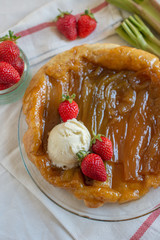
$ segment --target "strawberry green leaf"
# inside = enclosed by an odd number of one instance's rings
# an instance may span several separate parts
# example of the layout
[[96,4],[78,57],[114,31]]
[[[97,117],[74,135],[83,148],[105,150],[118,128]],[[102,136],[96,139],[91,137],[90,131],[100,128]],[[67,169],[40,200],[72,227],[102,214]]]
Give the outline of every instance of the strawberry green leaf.
[[7,34],[4,36],[0,38],[0,42],[10,40],[16,42],[16,40],[20,38],[22,36],[18,36],[14,35],[14,32],[10,30],[9,29],[9,33],[7,36]]
[[102,142],[101,136],[105,136],[101,134],[97,134],[97,136],[94,131],[92,131],[93,135],[93,139],[92,137],[90,145],[91,146],[96,143],[96,140],[100,140],[98,141]]
[[63,94],[62,97],[61,102],[63,102],[67,100],[68,101],[70,102],[68,103],[72,103],[73,99],[75,98],[76,94],[72,94],[71,96]]
[[82,161],[85,156],[91,153],[89,151],[81,150],[76,154],[77,156],[79,161]]
[[87,15],[91,17],[91,18],[96,20],[93,13],[89,10],[85,10],[84,12],[85,13],[81,15]]
[[64,12],[59,9],[57,10],[61,13],[58,15],[57,16],[54,21],[56,22],[61,16],[62,19],[65,15],[69,15],[73,12],[72,11],[68,12],[69,11],[64,11]]

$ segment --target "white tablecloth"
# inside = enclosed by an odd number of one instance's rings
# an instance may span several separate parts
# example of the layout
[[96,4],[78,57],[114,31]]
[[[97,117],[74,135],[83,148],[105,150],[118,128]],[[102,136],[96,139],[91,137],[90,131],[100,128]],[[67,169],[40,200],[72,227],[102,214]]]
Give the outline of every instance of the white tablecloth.
[[[1,192],[0,197],[0,240],[13,240],[11,239],[19,240],[24,239],[29,240],[44,239],[48,240],[52,239],[61,240],[76,239],[67,230],[39,200],[10,174],[1,164],[2,161],[13,151],[12,146],[9,142],[13,142],[18,145],[17,134],[18,115],[21,107],[21,100],[16,103],[4,106],[0,105],[0,124],[1,134],[6,137],[0,143],[1,148],[0,156],[0,188]],[[151,239],[156,240],[160,239],[160,233],[157,232],[160,224],[160,217],[153,221],[153,218],[148,220],[148,216],[145,217],[138,219],[126,222],[112,223],[97,223],[97,227],[100,224],[104,224],[104,231],[106,228],[108,233],[107,235],[105,230],[103,239],[115,240],[116,239],[130,239],[132,236],[132,240],[140,239],[140,235],[142,239],[148,240]],[[51,1],[49,0],[0,0],[0,32],[3,32],[29,13],[44,4]],[[14,134],[10,135],[6,128],[7,127],[3,115],[7,110],[9,114],[10,129],[14,129]],[[118,36],[112,36],[105,41],[110,42],[125,44]],[[33,75],[45,61],[40,64],[33,67],[35,68],[31,70]],[[138,234],[134,235],[138,229],[142,224],[147,230],[143,232],[139,230]],[[12,127],[12,117],[17,118],[17,124]],[[87,226],[80,230],[86,232]],[[93,240],[99,239],[98,233]],[[66,212],[67,216],[72,218],[71,214]],[[148,225],[152,223],[152,228],[148,229]],[[130,231],[130,237],[128,234],[128,228]],[[93,230],[88,228],[88,232]],[[24,168],[24,174],[27,174]],[[83,218],[78,220],[83,221]],[[118,234],[120,231],[121,235]]]

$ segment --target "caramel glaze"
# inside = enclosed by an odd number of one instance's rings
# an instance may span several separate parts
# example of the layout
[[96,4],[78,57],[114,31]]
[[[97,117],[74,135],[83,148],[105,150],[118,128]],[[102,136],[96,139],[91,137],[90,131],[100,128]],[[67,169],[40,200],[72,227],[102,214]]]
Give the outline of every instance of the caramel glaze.
[[[157,88],[154,83],[152,74],[147,70],[137,72],[129,71],[115,71],[104,68],[88,62],[84,60],[82,66],[79,66],[79,71],[70,70],[69,75],[69,82],[66,82],[61,79],[48,78],[46,99],[48,103],[44,111],[43,146],[43,151],[47,152],[47,142],[48,134],[53,127],[61,121],[58,112],[58,108],[60,100],[60,96],[67,93],[71,94],[75,93],[76,97],[75,101],[79,104],[79,111],[78,120],[82,121],[92,134],[92,131],[106,135],[112,141],[114,154],[112,160],[106,163],[106,170],[108,174],[109,187],[120,193],[121,197],[118,201],[123,202],[138,198],[148,191],[148,178],[151,183],[149,185],[154,185],[154,180],[154,175],[160,172],[160,123],[159,119],[160,103],[160,97]],[[93,181],[88,181],[84,178],[85,185],[93,184]],[[73,169],[66,171],[68,175],[73,173]],[[155,180],[155,187],[159,184]]]

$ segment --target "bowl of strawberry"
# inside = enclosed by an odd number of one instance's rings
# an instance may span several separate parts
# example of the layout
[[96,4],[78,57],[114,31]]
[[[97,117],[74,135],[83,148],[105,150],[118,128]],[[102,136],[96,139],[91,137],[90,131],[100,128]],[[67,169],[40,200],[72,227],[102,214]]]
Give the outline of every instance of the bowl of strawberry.
[[20,37],[15,36],[12,31],[9,31],[9,35],[5,35],[4,37],[0,38],[0,104],[4,104],[12,102],[14,102],[23,96],[25,89],[26,89],[29,77],[29,63],[27,58],[23,51],[18,46],[16,42]]

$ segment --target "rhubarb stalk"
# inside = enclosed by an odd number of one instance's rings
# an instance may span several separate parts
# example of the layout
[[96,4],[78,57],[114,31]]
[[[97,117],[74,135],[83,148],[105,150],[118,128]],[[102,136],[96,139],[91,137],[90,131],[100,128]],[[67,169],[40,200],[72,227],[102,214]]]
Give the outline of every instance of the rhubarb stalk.
[[156,38],[146,25],[144,23],[141,18],[136,15],[132,16],[128,17],[130,18],[124,20],[119,27],[118,26],[115,30],[119,35],[121,37],[131,45],[137,48],[139,48],[145,50],[154,54],[160,57],[160,40]]
[[136,14],[140,16],[147,22],[159,33],[160,33],[160,5],[157,1],[153,0],[152,1],[150,0],[107,0],[107,2],[112,4],[116,6],[132,13]]

